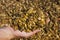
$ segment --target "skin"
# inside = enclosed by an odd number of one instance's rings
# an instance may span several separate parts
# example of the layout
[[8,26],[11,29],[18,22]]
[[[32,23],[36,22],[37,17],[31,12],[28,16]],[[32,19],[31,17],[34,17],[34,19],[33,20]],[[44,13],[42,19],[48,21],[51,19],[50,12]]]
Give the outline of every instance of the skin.
[[20,38],[21,37],[28,38],[37,33],[41,31],[39,30],[38,29],[31,32],[27,32],[29,33],[22,31],[22,32],[18,30],[14,30],[13,28],[6,24],[7,25],[4,25],[8,27],[1,28],[0,31],[0,40],[11,40],[13,38],[19,37]]
[[46,13],[46,18],[47,16],[46,23],[47,25],[50,21],[50,19],[48,13]]

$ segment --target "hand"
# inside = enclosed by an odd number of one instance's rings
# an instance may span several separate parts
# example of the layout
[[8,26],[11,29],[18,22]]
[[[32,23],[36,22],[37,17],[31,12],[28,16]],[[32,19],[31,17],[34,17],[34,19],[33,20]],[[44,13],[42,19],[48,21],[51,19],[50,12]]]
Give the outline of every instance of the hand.
[[21,32],[18,30],[16,30],[14,34],[16,35],[14,36],[21,37],[28,38],[35,34],[36,33],[40,32],[40,30],[35,30],[31,32],[27,32],[29,33],[23,31]]
[[4,39],[9,40],[13,38],[17,37],[21,38],[20,37],[28,38],[37,33],[41,31],[39,30],[38,29],[31,32],[26,32],[22,31],[22,32],[18,30],[15,31],[15,30],[8,25],[4,25],[6,26],[8,26],[1,29],[0,30],[0,40],[6,40]]

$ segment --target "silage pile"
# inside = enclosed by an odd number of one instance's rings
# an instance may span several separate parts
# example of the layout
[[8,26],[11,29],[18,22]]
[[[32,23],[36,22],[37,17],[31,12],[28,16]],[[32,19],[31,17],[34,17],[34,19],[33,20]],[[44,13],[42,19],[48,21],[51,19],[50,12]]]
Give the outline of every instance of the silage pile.
[[24,31],[23,30],[27,32],[33,31],[34,30],[39,29],[42,31],[34,35],[27,39],[23,38],[18,39],[20,38],[16,39],[13,40],[60,40],[60,0],[0,0],[0,25],[5,24],[9,24],[13,26],[13,28],[17,30],[18,28],[20,31]]

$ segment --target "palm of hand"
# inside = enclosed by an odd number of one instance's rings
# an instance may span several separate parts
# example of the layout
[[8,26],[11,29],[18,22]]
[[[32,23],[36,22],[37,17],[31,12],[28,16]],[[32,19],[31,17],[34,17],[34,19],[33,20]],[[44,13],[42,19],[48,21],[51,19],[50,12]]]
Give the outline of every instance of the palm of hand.
[[[14,29],[10,27],[8,27],[0,29],[0,35],[1,33],[0,38],[0,40],[9,40],[15,37],[22,37],[26,38],[30,37],[34,34],[38,32],[40,32],[40,30],[36,30],[32,32],[27,33],[23,31],[21,32],[18,30],[15,31]],[[8,26],[10,25],[5,25]]]

